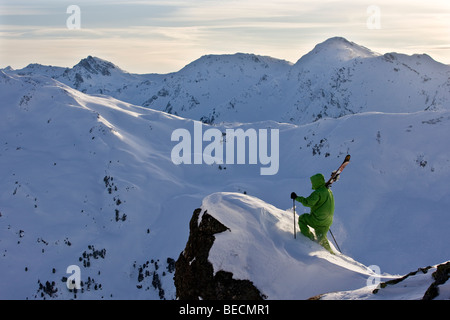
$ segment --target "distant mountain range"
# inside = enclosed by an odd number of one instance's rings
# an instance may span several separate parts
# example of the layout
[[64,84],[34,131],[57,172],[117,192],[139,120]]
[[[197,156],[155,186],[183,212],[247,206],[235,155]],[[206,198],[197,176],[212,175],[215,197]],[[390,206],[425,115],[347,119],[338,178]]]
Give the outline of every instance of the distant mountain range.
[[209,123],[232,122],[248,122],[270,120],[299,124],[308,123],[326,117],[338,118],[345,115],[369,111],[395,113],[448,109],[450,104],[450,66],[435,61],[426,54],[409,56],[398,53],[379,54],[343,38],[335,37],[317,45],[313,50],[299,59],[295,64],[270,57],[239,53],[232,55],[206,55],[189,64],[179,71],[168,74],[130,74],[110,62],[89,55],[72,68],[64,68],[32,64],[13,72],[20,75],[40,74],[51,77],[84,93],[107,95],[134,104]]

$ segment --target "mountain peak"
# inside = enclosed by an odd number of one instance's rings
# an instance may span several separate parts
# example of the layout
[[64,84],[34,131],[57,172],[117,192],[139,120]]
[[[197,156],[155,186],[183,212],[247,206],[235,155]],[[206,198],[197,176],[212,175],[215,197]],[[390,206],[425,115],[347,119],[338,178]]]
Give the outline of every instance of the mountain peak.
[[337,36],[336,36],[328,39],[318,44],[329,44],[327,45],[334,44],[348,46],[352,46],[356,44],[352,42],[343,37]]
[[342,37],[332,37],[317,45],[316,46],[313,51],[325,51],[330,50],[341,51],[345,51],[351,58],[353,57],[360,56],[364,57],[376,55],[374,52],[367,48],[350,41]]
[[316,61],[321,64],[329,62],[330,63],[343,62],[351,60],[357,58],[369,58],[374,57],[380,55],[367,48],[350,41],[342,37],[333,37],[328,39],[323,42],[316,45],[313,50],[308,53],[300,59],[297,63],[308,61],[309,62]]
[[88,57],[81,60],[78,64],[74,66],[74,69],[83,69],[90,73],[96,74],[100,74],[104,76],[111,76],[111,70],[115,69],[119,71],[123,72],[121,69],[112,63],[103,59],[89,55]]

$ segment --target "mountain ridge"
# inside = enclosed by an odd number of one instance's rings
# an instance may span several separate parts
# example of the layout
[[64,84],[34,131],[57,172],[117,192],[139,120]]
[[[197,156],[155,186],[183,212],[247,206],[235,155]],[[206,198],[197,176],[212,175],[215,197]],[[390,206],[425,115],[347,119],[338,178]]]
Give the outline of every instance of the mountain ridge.
[[179,71],[167,74],[129,74],[110,62],[90,56],[82,60],[72,68],[46,67],[32,64],[22,70],[8,71],[18,74],[29,74],[40,73],[54,78],[80,91],[91,94],[104,94],[135,105],[139,105],[207,123],[263,121],[268,120],[298,124],[310,123],[325,117],[334,118],[349,114],[369,111],[392,112],[409,112],[447,108],[450,100],[450,67],[435,61],[427,55],[408,55],[393,53],[377,54],[364,47],[340,37],[333,37],[319,44],[295,63],[260,55],[239,53],[228,55],[206,55],[190,63]]

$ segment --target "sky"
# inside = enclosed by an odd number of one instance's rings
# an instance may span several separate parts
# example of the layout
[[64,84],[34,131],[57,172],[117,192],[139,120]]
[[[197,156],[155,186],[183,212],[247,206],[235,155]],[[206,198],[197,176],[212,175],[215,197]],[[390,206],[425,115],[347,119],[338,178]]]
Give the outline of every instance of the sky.
[[0,0],[0,68],[10,66],[16,69],[22,68],[31,63],[68,67],[72,67],[89,54],[112,62],[124,70],[133,73],[163,73],[176,72],[186,65],[206,54],[232,54],[237,52],[252,53],[286,60],[294,63],[318,44],[331,37],[340,36],[381,54],[392,52],[409,54],[426,53],[439,62],[450,64],[450,0],[444,0],[356,0],[351,1],[287,0],[147,0],[68,0]]

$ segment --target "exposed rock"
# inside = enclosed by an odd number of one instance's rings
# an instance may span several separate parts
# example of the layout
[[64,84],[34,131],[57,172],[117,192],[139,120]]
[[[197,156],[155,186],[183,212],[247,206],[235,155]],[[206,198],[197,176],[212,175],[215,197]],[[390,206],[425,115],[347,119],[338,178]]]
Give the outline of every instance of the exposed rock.
[[[439,296],[439,287],[437,286],[444,284],[450,277],[450,261],[436,266],[436,270],[432,274],[432,278],[435,280],[430,285],[424,294],[421,300],[431,300]],[[381,283],[377,288],[373,290],[374,294],[378,293],[380,289],[386,288],[389,285],[395,285],[401,282],[410,277],[415,276],[419,272],[425,274],[434,267],[429,266],[424,268],[419,268],[417,271],[411,272],[404,276],[396,279]]]
[[438,265],[436,270],[432,275],[435,280],[430,286],[427,290],[424,295],[423,300],[431,300],[435,298],[439,295],[439,290],[438,286],[445,283],[450,277],[450,261],[446,263]]
[[264,298],[257,288],[248,280],[239,280],[233,279],[233,274],[229,272],[222,270],[215,273],[212,265],[208,260],[209,252],[214,242],[215,238],[214,234],[220,233],[229,229],[205,211],[202,216],[201,223],[198,222],[199,217],[202,210],[197,208],[194,212],[190,222],[190,235],[185,249],[180,255],[175,265],[175,274],[174,279],[177,298],[181,300],[220,300],[224,299],[231,300],[260,300]]
[[395,285],[399,283],[412,276],[414,276],[419,272],[423,272],[421,273],[425,274],[429,271],[428,270],[432,268],[433,267],[429,266],[424,268],[419,268],[418,270],[411,272],[402,277],[384,282],[380,283],[378,287],[375,289],[373,291],[374,294],[378,293],[380,289],[386,288],[386,286],[391,285]]

